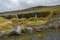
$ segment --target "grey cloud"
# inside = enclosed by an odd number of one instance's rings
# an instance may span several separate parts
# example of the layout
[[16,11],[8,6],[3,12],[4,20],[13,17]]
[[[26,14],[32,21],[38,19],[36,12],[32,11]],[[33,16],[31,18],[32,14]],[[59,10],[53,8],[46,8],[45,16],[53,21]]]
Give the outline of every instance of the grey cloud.
[[40,5],[45,6],[49,6],[56,5],[60,5],[60,0],[0,0],[0,12],[3,11],[8,11],[15,10],[19,10],[31,7],[36,6],[42,6]]

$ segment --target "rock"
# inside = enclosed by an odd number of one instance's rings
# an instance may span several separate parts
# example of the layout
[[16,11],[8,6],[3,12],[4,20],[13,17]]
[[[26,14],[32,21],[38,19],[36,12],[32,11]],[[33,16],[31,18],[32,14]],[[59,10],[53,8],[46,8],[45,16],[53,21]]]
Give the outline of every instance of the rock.
[[56,27],[53,26],[49,27],[49,29],[56,29],[54,28]]
[[44,25],[41,26],[41,27],[43,31],[48,29],[48,26]]
[[35,26],[34,28],[36,31],[40,31],[40,32],[44,30],[48,29],[48,27],[44,25],[37,25],[39,26]]
[[30,27],[28,27],[25,29],[27,33],[32,33],[33,31],[34,30]]
[[53,25],[51,25],[47,28],[50,29],[55,29],[55,26]]
[[59,21],[55,24],[56,28],[59,28],[60,26],[60,22]]
[[24,28],[22,28],[21,31],[21,33],[26,33],[26,29]]
[[35,26],[34,29],[34,30],[42,32],[40,31],[42,31],[40,27]]
[[4,36],[5,32],[6,31],[0,31],[0,37]]
[[21,29],[23,29],[19,26],[17,26],[17,29],[11,29],[10,33],[7,35],[12,36],[19,36],[21,33]]
[[54,29],[59,28],[60,24],[59,22],[55,22],[51,24],[51,28]]

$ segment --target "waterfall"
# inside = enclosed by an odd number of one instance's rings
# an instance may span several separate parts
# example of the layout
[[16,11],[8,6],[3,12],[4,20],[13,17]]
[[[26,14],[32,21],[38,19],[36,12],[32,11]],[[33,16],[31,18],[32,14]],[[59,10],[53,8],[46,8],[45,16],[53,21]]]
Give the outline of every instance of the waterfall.
[[17,33],[21,33],[21,27],[22,26],[18,25],[16,31]]

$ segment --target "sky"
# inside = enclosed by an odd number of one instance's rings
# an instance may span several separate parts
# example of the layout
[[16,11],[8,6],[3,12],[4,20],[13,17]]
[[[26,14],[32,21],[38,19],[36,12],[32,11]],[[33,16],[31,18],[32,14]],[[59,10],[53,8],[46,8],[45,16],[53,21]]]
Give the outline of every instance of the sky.
[[56,5],[60,5],[60,0],[0,0],[0,12],[7,11],[20,10],[32,7],[37,6],[51,6]]

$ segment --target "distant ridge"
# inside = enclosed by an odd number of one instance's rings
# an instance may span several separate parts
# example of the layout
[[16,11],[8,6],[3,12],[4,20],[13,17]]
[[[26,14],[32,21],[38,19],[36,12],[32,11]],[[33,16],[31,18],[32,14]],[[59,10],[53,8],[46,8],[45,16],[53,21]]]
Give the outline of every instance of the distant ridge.
[[10,14],[8,15],[13,14],[23,14],[28,13],[41,12],[45,12],[43,11],[47,12],[45,11],[55,12],[59,12],[60,14],[60,5],[55,5],[57,6],[37,6],[25,9],[21,10],[17,10],[4,12],[0,12],[0,14],[7,14],[5,15]]
[[[44,8],[49,7],[60,7],[60,5],[56,5],[52,6],[37,6],[24,9],[20,10],[15,10],[9,11],[5,11],[3,12],[8,12],[19,11],[31,10],[34,9]],[[1,12],[0,11],[0,13],[1,13]]]

